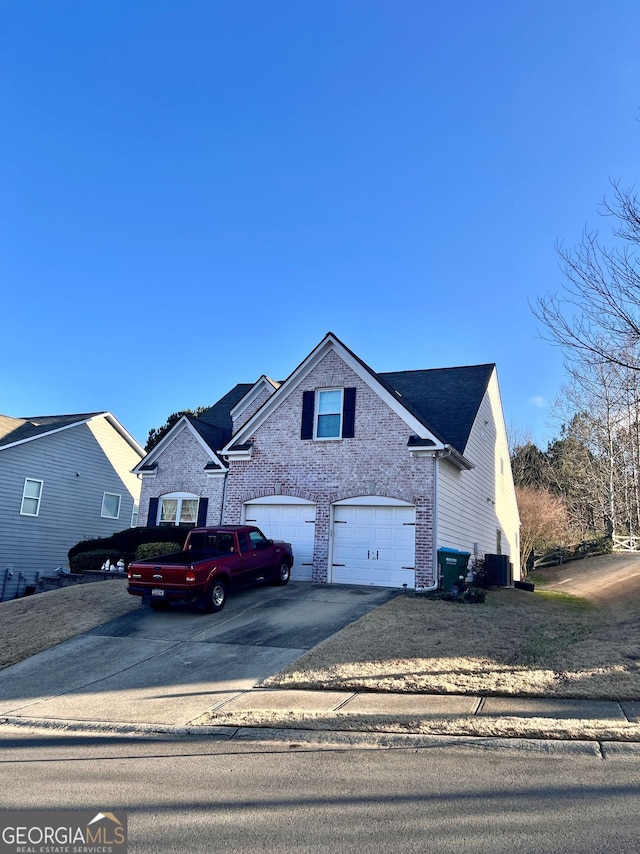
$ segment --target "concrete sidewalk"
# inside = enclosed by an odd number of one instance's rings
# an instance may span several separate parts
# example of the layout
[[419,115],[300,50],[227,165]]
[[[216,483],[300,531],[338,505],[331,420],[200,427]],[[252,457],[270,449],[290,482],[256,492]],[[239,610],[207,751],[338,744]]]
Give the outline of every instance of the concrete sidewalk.
[[306,738],[358,736],[362,738],[440,736],[498,740],[534,740],[539,742],[601,744],[626,743],[627,749],[640,750],[640,701],[627,702],[444,695],[374,693],[341,691],[263,689],[252,688],[217,694],[208,690],[198,692],[199,715],[191,719],[184,715],[178,720],[176,705],[193,710],[194,706],[189,691],[174,697],[170,707],[156,707],[150,717],[140,713],[141,706],[148,711],[144,698],[129,693],[127,714],[122,703],[115,715],[107,702],[100,711],[89,702],[90,711],[79,697],[58,698],[54,705],[28,705],[19,709],[0,711],[0,734],[2,726],[90,731],[111,734],[115,732],[195,734],[199,732],[230,738],[287,731]]
[[445,695],[374,693],[367,692],[264,689],[257,688],[226,699],[210,709],[211,721],[215,722],[216,716],[256,712],[295,712],[349,715],[356,717],[375,715],[429,718],[454,718],[463,716],[494,717],[543,718],[572,721],[603,721],[640,724],[640,701],[596,701],[588,700]]

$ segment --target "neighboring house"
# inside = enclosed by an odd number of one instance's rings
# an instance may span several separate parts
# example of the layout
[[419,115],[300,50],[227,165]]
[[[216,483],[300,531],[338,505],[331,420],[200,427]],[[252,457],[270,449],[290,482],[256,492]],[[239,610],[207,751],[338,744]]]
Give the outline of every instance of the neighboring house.
[[0,601],[24,594],[26,586],[35,584],[40,575],[49,574],[59,566],[66,566],[68,549],[82,539],[109,535],[136,523],[141,481],[131,472],[144,455],[144,450],[109,412],[87,414],[20,418],[0,416]]
[[424,589],[437,585],[437,549],[445,547],[471,552],[474,558],[489,554],[509,555],[515,580],[519,578],[519,520],[495,364],[377,374],[330,332],[282,384],[262,377],[253,385],[238,385],[197,419],[185,415],[134,470],[143,477],[139,524],[160,525],[238,523],[257,524],[267,536],[292,542],[295,558],[293,579]]

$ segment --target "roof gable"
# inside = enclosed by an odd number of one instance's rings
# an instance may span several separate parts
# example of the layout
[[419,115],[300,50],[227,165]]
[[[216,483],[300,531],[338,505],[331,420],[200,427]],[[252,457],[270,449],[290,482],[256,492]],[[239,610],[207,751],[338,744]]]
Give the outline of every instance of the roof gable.
[[422,439],[430,440],[434,449],[443,447],[443,443],[422,420],[417,412],[402,400],[402,396],[349,349],[330,331],[307,357],[280,386],[255,414],[233,437],[222,450],[222,454],[227,454],[234,448],[243,447],[254,431],[259,428],[288,396],[294,389],[298,387],[327,354],[332,351],[340,358],[394,411],[403,419],[412,432]]
[[256,384],[238,384],[204,412],[198,418],[188,415],[183,415],[144,458],[133,472],[151,471],[155,469],[154,462],[182,429],[186,426],[204,449],[216,461],[222,465],[216,452],[230,439],[232,432],[231,411],[238,403]]
[[21,444],[86,423],[98,418],[104,418],[128,443],[136,452],[143,456],[145,451],[109,411],[69,415],[39,416],[33,416],[26,418],[13,418],[9,416],[0,416],[0,451]]
[[238,402],[231,411],[231,417],[234,423],[240,418],[243,412],[256,401],[264,390],[270,395],[279,387],[280,383],[271,379],[263,374],[259,379]]

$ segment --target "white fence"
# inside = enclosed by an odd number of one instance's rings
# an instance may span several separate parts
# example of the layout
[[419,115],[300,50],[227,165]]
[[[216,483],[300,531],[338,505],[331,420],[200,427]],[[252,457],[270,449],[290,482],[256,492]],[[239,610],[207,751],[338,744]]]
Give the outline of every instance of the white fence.
[[640,535],[630,535],[626,536],[612,536],[613,544],[612,549],[614,553],[635,552],[640,551]]

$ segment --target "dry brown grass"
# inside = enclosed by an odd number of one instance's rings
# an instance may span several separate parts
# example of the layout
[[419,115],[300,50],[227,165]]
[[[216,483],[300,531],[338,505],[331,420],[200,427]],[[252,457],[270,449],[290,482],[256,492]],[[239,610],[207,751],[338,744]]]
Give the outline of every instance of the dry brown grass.
[[416,713],[409,715],[396,714],[376,715],[340,711],[328,713],[256,709],[251,711],[212,711],[192,723],[196,726],[260,727],[270,729],[394,734],[483,738],[516,738],[558,740],[640,742],[640,724],[623,720],[597,719],[575,719],[542,717],[457,715],[453,716],[423,715]]
[[528,592],[512,589],[490,590],[483,605],[460,604],[403,594],[337,633],[265,682],[265,687],[344,689],[399,692],[472,694],[595,699],[640,699],[640,622],[636,608],[611,608],[557,592]]
[[7,667],[129,611],[140,607],[140,600],[126,592],[126,579],[111,579],[101,582],[95,582],[42,593],[24,598],[0,603],[0,669]]

